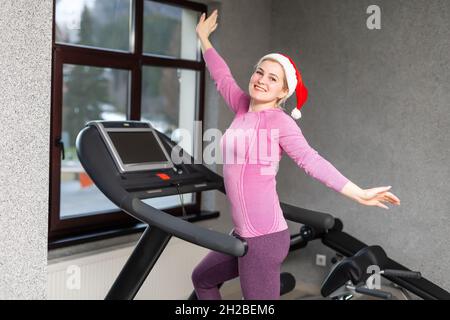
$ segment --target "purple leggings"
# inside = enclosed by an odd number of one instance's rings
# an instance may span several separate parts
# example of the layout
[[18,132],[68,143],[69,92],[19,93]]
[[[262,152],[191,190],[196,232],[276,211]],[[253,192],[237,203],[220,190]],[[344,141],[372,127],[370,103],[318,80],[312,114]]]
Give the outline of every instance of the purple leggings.
[[238,258],[222,253],[211,251],[195,268],[192,274],[192,279],[196,294],[199,300],[221,300],[221,296],[219,290],[218,285],[239,276],[243,297],[247,300],[277,300],[280,296],[280,280],[281,264],[288,254],[290,243],[290,234],[288,229],[282,231],[261,236],[249,238],[243,238],[247,241],[248,247],[248,251],[246,255]]

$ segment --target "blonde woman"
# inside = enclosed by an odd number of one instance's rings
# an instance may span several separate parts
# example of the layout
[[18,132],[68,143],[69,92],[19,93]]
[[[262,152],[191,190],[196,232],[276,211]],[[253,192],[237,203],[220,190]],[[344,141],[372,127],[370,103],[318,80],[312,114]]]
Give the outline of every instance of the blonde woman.
[[[301,115],[300,110],[307,98],[307,91],[300,74],[291,58],[283,54],[273,53],[266,55],[260,59],[249,82],[248,93],[244,92],[236,83],[227,65],[209,41],[209,36],[217,27],[217,9],[207,18],[203,13],[196,29],[206,65],[218,90],[230,108],[235,114],[234,120],[222,138],[221,143],[224,159],[223,174],[227,197],[230,203],[235,235],[246,240],[248,244],[248,251],[245,256],[238,258],[216,252],[210,252],[194,269],[192,279],[198,299],[222,299],[217,285],[239,276],[244,299],[279,299],[280,291],[280,274],[281,264],[289,252],[290,234],[280,206],[276,188],[276,175],[279,161],[283,151],[311,176],[332,189],[364,205],[375,206],[388,209],[384,202],[399,205],[400,201],[395,195],[388,191],[391,187],[380,187],[363,190],[344,176],[307,143],[298,125],[280,106],[295,92],[297,99],[297,106],[292,113],[293,118],[298,119]],[[262,159],[256,150],[262,145],[273,145],[273,137],[277,137],[274,149],[270,151],[277,156],[269,158]],[[240,144],[235,144],[236,132],[251,132],[249,139],[243,139]],[[232,161],[224,156],[235,155],[240,161]],[[261,135],[261,131],[269,134]]]

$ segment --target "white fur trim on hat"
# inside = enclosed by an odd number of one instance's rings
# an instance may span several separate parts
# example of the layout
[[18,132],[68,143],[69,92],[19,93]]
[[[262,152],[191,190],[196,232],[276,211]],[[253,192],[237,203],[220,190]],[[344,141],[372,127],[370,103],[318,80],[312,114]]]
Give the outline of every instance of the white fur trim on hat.
[[288,98],[289,97],[295,92],[297,85],[296,69],[294,67],[287,57],[277,53],[271,53],[261,58],[261,61],[270,58],[275,60],[281,64],[285,72],[286,77],[288,85],[288,89],[289,91],[287,97]]

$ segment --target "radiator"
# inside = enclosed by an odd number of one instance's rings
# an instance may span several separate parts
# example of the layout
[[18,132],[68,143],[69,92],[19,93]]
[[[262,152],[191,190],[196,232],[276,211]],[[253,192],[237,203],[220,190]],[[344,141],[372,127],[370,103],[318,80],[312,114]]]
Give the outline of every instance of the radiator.
[[[53,262],[49,260],[47,271],[48,275],[47,290],[48,299],[57,300],[61,299],[78,300],[89,300],[104,299],[108,291],[133,250],[134,246],[112,249],[107,251],[73,256],[62,261]],[[164,299],[171,300],[186,299],[192,291],[191,273],[196,264],[205,256],[208,250],[176,238],[172,238],[165,249],[138,293],[135,299]]]

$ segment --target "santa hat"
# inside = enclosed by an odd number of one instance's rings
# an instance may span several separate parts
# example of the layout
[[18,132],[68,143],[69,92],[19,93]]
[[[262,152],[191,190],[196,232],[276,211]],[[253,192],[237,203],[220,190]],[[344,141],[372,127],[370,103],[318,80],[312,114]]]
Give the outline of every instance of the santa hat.
[[272,53],[263,57],[260,61],[267,59],[272,59],[280,63],[284,70],[288,85],[288,91],[287,99],[296,91],[297,105],[292,111],[291,116],[297,120],[301,118],[301,112],[300,110],[306,101],[308,96],[308,91],[304,84],[300,73],[297,68],[295,64],[289,56],[282,54],[276,53]]

